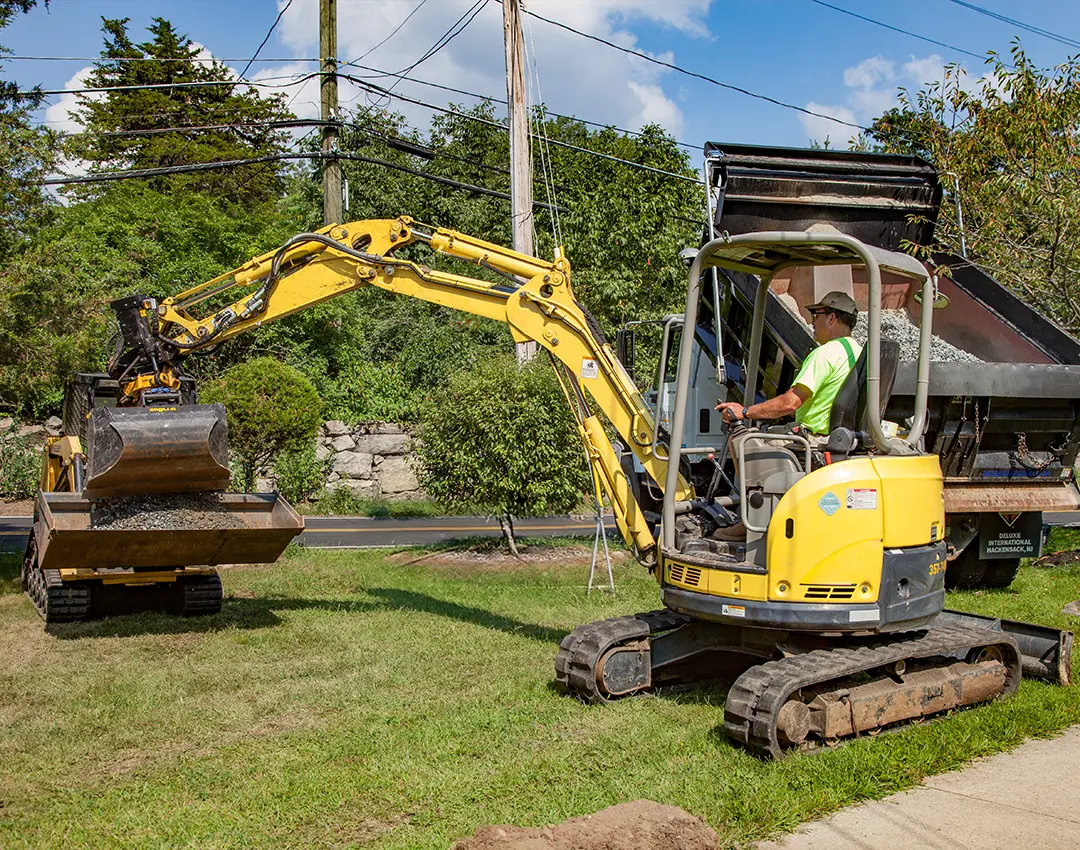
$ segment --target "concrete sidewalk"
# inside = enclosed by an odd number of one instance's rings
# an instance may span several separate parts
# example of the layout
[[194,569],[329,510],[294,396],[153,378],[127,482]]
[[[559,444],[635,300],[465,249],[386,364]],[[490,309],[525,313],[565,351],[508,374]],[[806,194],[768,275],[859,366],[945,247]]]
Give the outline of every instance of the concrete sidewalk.
[[967,768],[926,779],[920,787],[882,800],[845,809],[826,819],[808,824],[783,840],[754,845],[759,850],[970,850],[1070,850],[1080,847],[1080,727],[1072,727],[1060,738],[1027,742],[1012,752],[981,760]]

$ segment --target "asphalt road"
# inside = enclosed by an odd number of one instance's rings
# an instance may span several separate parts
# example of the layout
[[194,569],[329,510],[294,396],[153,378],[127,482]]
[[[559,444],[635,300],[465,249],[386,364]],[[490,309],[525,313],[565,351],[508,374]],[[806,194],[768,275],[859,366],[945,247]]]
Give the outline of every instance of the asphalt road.
[[[467,516],[411,519],[370,518],[366,517],[305,517],[305,531],[299,536],[299,544],[315,548],[374,548],[428,544],[467,537],[498,537],[501,533],[497,519]],[[515,532],[522,536],[552,537],[557,536],[574,536],[591,537],[595,532],[595,520],[591,518],[583,521],[564,516],[515,520]],[[20,551],[24,549],[32,517],[17,517],[0,517],[0,552]],[[608,530],[615,530],[614,518],[608,517],[604,519]]]
[[[374,548],[428,544],[467,537],[498,537],[500,533],[498,521],[485,517],[449,517],[410,519],[351,517],[306,517],[306,530],[299,538],[300,544],[314,548]],[[574,536],[591,537],[595,531],[594,519],[580,520],[565,516],[515,520],[515,531],[524,536]],[[0,517],[0,552],[20,551],[24,549],[32,518],[24,517]],[[1044,514],[1044,521],[1051,526],[1080,526],[1080,511]],[[615,529],[614,519],[608,516],[604,522],[609,532]]]

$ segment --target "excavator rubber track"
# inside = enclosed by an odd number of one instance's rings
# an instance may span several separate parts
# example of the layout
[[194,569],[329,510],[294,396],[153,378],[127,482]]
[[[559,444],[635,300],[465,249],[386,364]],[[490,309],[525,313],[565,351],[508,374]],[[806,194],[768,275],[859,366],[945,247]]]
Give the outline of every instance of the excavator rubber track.
[[[974,627],[946,627],[933,629],[918,636],[871,645],[839,647],[794,655],[752,667],[741,676],[730,689],[725,706],[724,729],[732,741],[762,757],[781,758],[791,749],[814,749],[828,743],[839,742],[842,738],[782,742],[784,720],[782,713],[794,696],[798,701],[800,691],[812,689],[818,695],[833,683],[839,685],[831,695],[847,701],[858,684],[848,684],[852,677],[892,668],[896,693],[900,690],[905,667],[913,662],[931,660],[929,669],[943,670],[945,659],[955,663],[958,655],[967,660],[966,667],[975,668],[998,666],[1004,669],[988,671],[1003,678],[1003,686],[989,698],[1011,696],[1018,688],[1021,677],[1020,652],[1012,636]],[[900,720],[909,722],[987,699],[966,702],[951,700],[940,682],[922,688],[916,687],[921,699],[920,714]],[[880,707],[889,701],[887,697],[878,701],[873,725],[861,731],[873,735],[887,726],[888,711]],[[944,697],[941,708],[930,711],[936,697]]]
[[599,665],[607,652],[617,646],[624,646],[680,627],[690,622],[691,617],[666,609],[662,609],[626,616],[612,618],[579,626],[562,640],[555,662],[556,675],[555,686],[559,692],[572,695],[591,703],[605,702],[623,695],[606,694],[600,686]]
[[[872,735],[955,709],[1014,694],[1021,678],[1021,652],[1013,635],[979,626],[956,625],[897,635],[891,638],[864,638],[865,642],[804,651],[773,660],[747,659],[752,665],[731,685],[725,706],[724,728],[731,741],[764,758],[780,758],[793,751],[811,751],[862,735]],[[658,685],[683,688],[701,680],[669,678],[657,682],[647,673],[618,679],[620,691],[612,693],[606,663],[619,652],[649,652],[649,641],[694,622],[689,616],[666,609],[594,622],[579,627],[562,640],[555,664],[557,690],[594,704],[656,689]]]

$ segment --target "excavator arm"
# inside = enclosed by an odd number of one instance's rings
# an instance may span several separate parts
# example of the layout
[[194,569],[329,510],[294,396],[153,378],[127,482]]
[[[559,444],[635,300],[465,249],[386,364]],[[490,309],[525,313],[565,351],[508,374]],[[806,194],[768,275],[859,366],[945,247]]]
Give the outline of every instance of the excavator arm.
[[[358,221],[297,235],[278,248],[212,280],[159,302],[141,295],[114,303],[124,335],[124,350],[114,366],[124,392],[134,394],[149,388],[177,386],[179,364],[185,356],[207,349],[247,331],[367,285],[509,324],[516,342],[535,341],[551,354],[594,470],[612,504],[623,538],[648,557],[656,544],[604,427],[588,402],[586,392],[656,483],[663,486],[667,463],[652,450],[653,415],[631,379],[606,342],[595,321],[573,296],[569,261],[557,250],[554,261],[544,261],[448,229],[426,228],[406,217]],[[395,256],[398,251],[420,241],[436,253],[465,260],[497,274],[499,283],[441,271]],[[692,498],[692,488],[680,475],[675,496],[680,502]],[[211,301],[228,304],[208,312]]]

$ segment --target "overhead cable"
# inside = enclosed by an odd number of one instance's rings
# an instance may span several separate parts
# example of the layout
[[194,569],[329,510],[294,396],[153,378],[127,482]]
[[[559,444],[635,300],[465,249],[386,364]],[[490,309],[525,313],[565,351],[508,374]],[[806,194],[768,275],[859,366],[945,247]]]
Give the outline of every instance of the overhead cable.
[[904,35],[985,61],[986,56],[914,33],[855,12],[820,0],[809,0],[813,3]]
[[1051,31],[1025,23],[962,0],[951,0],[951,2],[980,14],[1017,27],[1034,34],[1039,35],[1067,46],[1080,49],[1080,41],[1060,35]]
[[[389,90],[348,75],[339,75],[360,85],[369,87],[387,96],[447,114],[455,115],[464,119],[494,127],[506,132],[507,128],[499,122],[466,113],[447,107],[442,107]],[[548,144],[594,156],[628,166],[633,168],[700,185],[703,181],[699,178],[673,172],[624,159],[559,140],[548,138]],[[530,136],[535,138],[535,134],[530,132]]]
[[262,48],[267,42],[284,15],[291,6],[294,0],[289,0],[278,14],[275,20],[252,57],[239,75],[239,79],[243,79],[260,52]]
[[731,84],[716,79],[655,58],[645,53],[621,46],[601,37],[583,32],[560,22],[545,17],[533,11],[525,9],[525,13],[543,22],[604,45],[628,55],[634,56],[648,62],[709,83],[713,85],[805,114],[830,121],[862,131],[868,131],[870,128],[823,113],[818,112]]
[[[402,29],[405,25],[429,0],[420,0],[419,4],[383,39],[352,62],[358,62],[365,58],[387,42]],[[345,63],[349,65],[354,63]]]
[[[316,160],[333,158],[367,163],[404,173],[454,188],[510,201],[510,194],[431,174],[375,158],[350,153],[317,151],[309,152],[265,155],[257,157],[154,168],[108,172],[78,176],[49,178],[39,182],[43,185],[70,185],[106,182],[226,169],[285,160]],[[550,210],[555,208],[546,203],[534,202],[534,206]],[[568,209],[558,207],[558,212],[569,213]]]
[[[407,80],[412,83],[470,97],[481,100],[486,100],[503,105],[507,104],[505,98],[473,92],[409,76]],[[635,136],[642,136],[643,132],[630,130],[607,123],[592,121],[578,117],[555,112],[544,106],[544,114],[556,117],[579,122],[586,125],[606,129],[612,129],[623,134]],[[356,61],[342,64],[364,70],[376,72],[373,78],[384,76],[394,77],[396,74],[369,66],[361,65]],[[676,145],[699,152],[702,146],[675,140]]]

